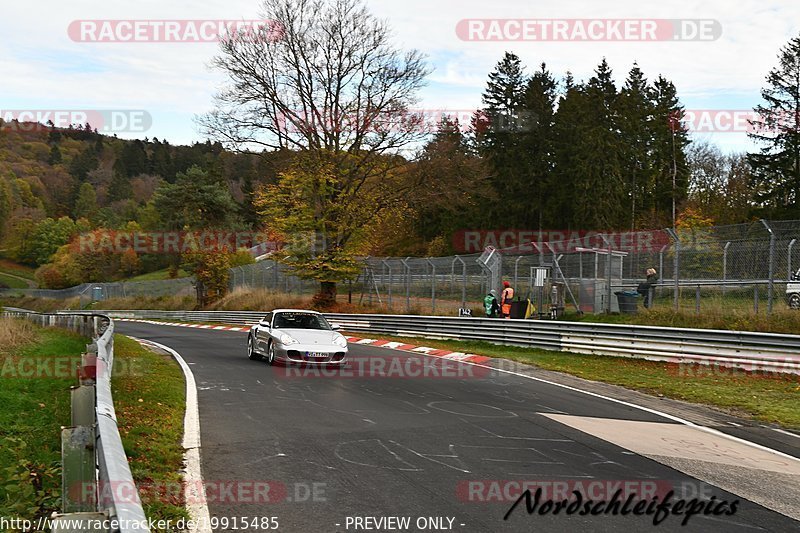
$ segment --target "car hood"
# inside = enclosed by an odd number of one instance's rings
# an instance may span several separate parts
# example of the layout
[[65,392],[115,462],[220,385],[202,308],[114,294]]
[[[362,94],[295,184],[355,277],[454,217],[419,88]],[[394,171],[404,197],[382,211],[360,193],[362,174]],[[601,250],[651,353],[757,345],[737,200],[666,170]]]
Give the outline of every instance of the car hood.
[[297,329],[293,328],[282,328],[273,330],[278,337],[282,334],[287,334],[291,336],[301,344],[308,344],[331,345],[336,337],[340,336],[339,332],[325,330]]

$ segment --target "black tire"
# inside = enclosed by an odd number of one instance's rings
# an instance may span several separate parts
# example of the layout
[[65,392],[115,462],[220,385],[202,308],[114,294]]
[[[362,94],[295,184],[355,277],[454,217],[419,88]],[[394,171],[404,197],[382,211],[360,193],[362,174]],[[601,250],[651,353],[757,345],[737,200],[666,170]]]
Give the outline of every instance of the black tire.
[[790,308],[795,310],[800,309],[800,293],[794,293],[789,296],[788,303]]
[[261,360],[264,358],[255,351],[255,343],[252,335],[248,335],[248,359],[256,361]]
[[268,345],[267,354],[266,360],[269,365],[274,365],[275,363],[275,358],[274,345],[272,341],[270,341]]

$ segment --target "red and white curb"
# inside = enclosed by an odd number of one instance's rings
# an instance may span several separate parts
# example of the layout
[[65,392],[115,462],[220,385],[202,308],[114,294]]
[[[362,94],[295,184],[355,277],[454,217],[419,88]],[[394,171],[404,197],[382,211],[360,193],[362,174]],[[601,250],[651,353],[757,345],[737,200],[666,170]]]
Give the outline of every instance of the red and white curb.
[[201,329],[219,330],[238,331],[246,331],[250,328],[246,326],[239,327],[233,326],[224,326],[204,325],[187,323],[171,322],[167,322],[141,319],[121,318],[117,318],[116,321],[121,322],[135,322],[151,324],[194,328]]
[[347,337],[348,342],[356,344],[385,348],[416,353],[420,353],[424,355],[463,362],[482,363],[491,360],[492,358],[484,356],[462,352],[455,352],[448,350],[413,345],[400,342],[374,339],[364,339],[356,337]]
[[[390,341],[346,336],[349,343],[364,345],[414,353],[462,362],[475,363],[479,364],[491,360],[491,357],[422,346],[418,346],[395,341]],[[166,322],[151,320],[123,318],[125,319],[115,319],[120,322],[135,322],[151,324],[213,330],[240,331],[248,331],[249,327],[203,325],[197,324],[174,322]]]

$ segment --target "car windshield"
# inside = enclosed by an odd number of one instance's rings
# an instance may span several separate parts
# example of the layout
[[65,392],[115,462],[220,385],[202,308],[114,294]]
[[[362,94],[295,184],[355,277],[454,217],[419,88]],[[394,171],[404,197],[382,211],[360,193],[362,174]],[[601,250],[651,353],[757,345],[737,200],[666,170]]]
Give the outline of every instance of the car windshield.
[[275,316],[273,324],[274,328],[299,329],[328,330],[332,329],[326,319],[321,315],[309,313],[280,313]]

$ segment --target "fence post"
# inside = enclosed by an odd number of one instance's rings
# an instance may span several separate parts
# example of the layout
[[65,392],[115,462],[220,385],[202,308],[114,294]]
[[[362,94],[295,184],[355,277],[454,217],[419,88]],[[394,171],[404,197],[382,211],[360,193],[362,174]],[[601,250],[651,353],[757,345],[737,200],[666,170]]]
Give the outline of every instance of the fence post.
[[699,283],[696,287],[695,304],[695,308],[696,314],[700,315],[700,305],[701,291]]
[[606,275],[607,289],[607,293],[606,312],[610,314],[612,307],[611,296],[612,298],[612,285],[611,287],[612,279],[612,245],[611,240],[604,235],[601,236],[607,246],[607,256],[606,263],[607,271]]
[[[659,274],[658,272],[659,277],[663,277],[664,273],[663,254],[668,245],[663,245],[659,252]],[[662,282],[659,282],[657,287],[658,293],[658,297],[661,298],[661,290]]]
[[431,268],[431,294],[432,310],[432,314],[435,314],[436,304],[436,292],[435,288],[436,280],[436,268],[434,263],[430,258],[426,258],[426,262],[427,261]]
[[723,251],[723,278],[722,291],[723,297],[726,293],[727,269],[728,250],[731,243],[729,240],[725,245]]
[[390,264],[386,260],[382,260],[382,263],[387,270],[389,275],[388,292],[388,306],[390,310],[392,307],[392,285],[393,281],[392,272],[392,268]]
[[518,265],[519,261],[524,257],[519,255],[515,261],[514,272],[514,282],[513,286],[515,291],[518,290]]
[[767,313],[772,314],[773,304],[774,274],[774,263],[775,241],[775,234],[765,219],[761,219],[762,223],[768,231],[770,235],[769,264],[768,269],[769,269],[768,290],[768,298]]
[[754,283],[754,313],[758,315],[759,309],[759,296],[758,283]]
[[406,312],[410,314],[410,284],[411,268],[407,261],[411,258],[406,256],[406,258],[401,260],[401,261],[405,268],[406,296]]
[[787,280],[791,280],[793,272],[792,267],[792,253],[793,249],[796,239],[792,239],[788,244],[787,263]]
[[673,296],[674,300],[673,306],[676,311],[679,309],[679,288],[680,254],[680,240],[676,231],[673,227],[665,230],[670,234],[674,241],[674,249],[675,247],[673,262],[674,292]]
[[462,264],[462,291],[461,308],[465,308],[466,306],[467,274],[466,268],[466,263],[460,256],[456,255],[453,261],[453,267],[454,269],[455,262],[458,261]]

